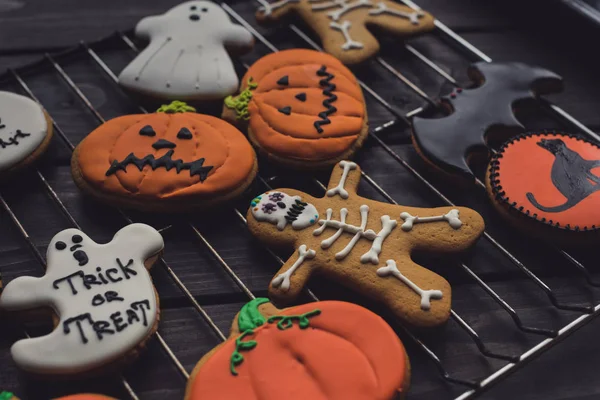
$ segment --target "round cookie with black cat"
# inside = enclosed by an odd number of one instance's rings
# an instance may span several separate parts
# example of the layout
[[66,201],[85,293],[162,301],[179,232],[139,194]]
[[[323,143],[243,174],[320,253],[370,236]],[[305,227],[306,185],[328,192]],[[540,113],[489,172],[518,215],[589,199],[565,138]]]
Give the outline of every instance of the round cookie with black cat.
[[523,134],[506,142],[491,160],[486,176],[486,187],[495,207],[516,226],[528,233],[544,239],[574,245],[589,244],[598,240],[600,227],[600,148],[597,144],[574,135],[557,132],[545,132]]

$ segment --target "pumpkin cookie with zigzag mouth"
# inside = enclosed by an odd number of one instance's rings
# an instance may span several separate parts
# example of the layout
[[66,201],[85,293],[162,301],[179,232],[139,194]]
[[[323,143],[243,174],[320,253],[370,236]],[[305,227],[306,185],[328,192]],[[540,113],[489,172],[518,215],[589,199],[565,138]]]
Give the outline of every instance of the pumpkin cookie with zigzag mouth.
[[222,117],[247,131],[249,139],[258,150],[272,160],[296,168],[321,168],[333,165],[342,160],[350,158],[362,145],[368,134],[368,123],[366,107],[360,85],[352,73],[338,60],[331,55],[311,50],[293,49],[267,55],[251,66],[243,78],[239,96],[226,98]]
[[210,206],[235,197],[245,191],[257,174],[257,165],[255,153],[243,134],[233,126],[215,117],[195,113],[194,109],[181,102],[174,102],[167,106],[161,107],[156,113],[124,116],[108,121],[88,135],[76,148],[71,161],[72,172],[75,182],[83,191],[112,204],[149,211],[175,212]]

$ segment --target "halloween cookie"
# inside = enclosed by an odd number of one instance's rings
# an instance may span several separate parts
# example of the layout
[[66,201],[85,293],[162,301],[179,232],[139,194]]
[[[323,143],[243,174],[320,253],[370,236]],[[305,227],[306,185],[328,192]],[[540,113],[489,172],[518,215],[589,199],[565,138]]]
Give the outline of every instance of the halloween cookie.
[[448,319],[451,305],[451,288],[445,279],[413,262],[410,255],[414,250],[438,253],[451,253],[463,251],[470,247],[484,231],[484,222],[479,214],[467,208],[419,208],[383,203],[358,196],[356,192],[360,177],[360,168],[353,162],[343,161],[333,168],[329,188],[324,198],[316,198],[292,189],[273,190],[255,198],[252,202],[247,217],[249,230],[259,239],[269,244],[295,250],[293,254],[270,283],[269,292],[272,298],[288,302],[298,296],[312,274],[317,273],[331,278],[384,304],[400,318],[414,326],[430,327],[442,324]]
[[261,23],[280,20],[287,15],[294,13],[301,17],[305,22],[320,38],[325,51],[331,54],[346,64],[355,64],[365,61],[378,53],[380,46],[376,38],[372,35],[371,30],[382,31],[395,36],[407,37],[429,31],[434,28],[434,18],[426,12],[414,10],[393,0],[281,0],[270,3],[266,0],[258,0],[262,5],[256,13],[256,18]]
[[315,302],[280,310],[268,303],[268,299],[257,298],[244,306],[233,323],[229,339],[204,356],[193,371],[186,391],[185,400],[253,398],[257,400],[280,399],[292,400],[321,399],[385,400],[403,398],[408,388],[410,376],[409,362],[402,344],[392,329],[378,316],[368,310],[353,304],[334,301]]
[[71,163],[74,180],[81,189],[95,197],[110,203],[145,210],[155,210],[167,212],[177,212],[213,205],[241,194],[252,182],[258,170],[255,153],[243,134],[233,126],[215,117],[194,113],[194,109],[179,102],[174,102],[169,106],[164,106],[154,114],[129,115],[116,118],[105,123],[88,135],[75,149]]
[[239,95],[225,99],[223,118],[236,123],[248,132],[249,139],[260,151],[276,162],[299,168],[317,168],[332,165],[341,160],[352,156],[362,145],[368,134],[367,112],[361,88],[352,73],[331,55],[311,50],[293,49],[270,54],[262,58],[249,68],[243,79]]
[[204,100],[221,99],[237,90],[238,78],[227,50],[239,53],[252,49],[253,37],[245,28],[232,23],[225,11],[215,3],[208,1],[189,1],[176,6],[163,15],[147,17],[141,20],[136,27],[136,36],[150,41],[149,45],[119,74],[119,83],[129,89],[159,98],[185,100],[189,99]]
[[131,224],[117,232],[111,242],[99,245],[78,229],[67,229],[55,235],[48,245],[47,256],[47,271],[42,278],[19,277],[7,284],[0,298],[0,308],[14,312],[44,308],[53,310],[55,329],[48,335],[20,340],[11,347],[11,354],[16,364],[22,369],[35,375],[54,376],[91,375],[132,360],[143,348],[148,339],[157,329],[159,318],[158,298],[147,269],[163,250],[163,239],[156,230],[145,224]]
[[42,155],[49,145],[53,131],[50,119],[44,110],[34,101],[26,97],[9,92],[0,91],[0,174],[6,175],[20,168],[28,165]]
[[114,398],[102,395],[94,394],[77,394],[75,395],[71,395],[63,397],[56,399],[57,400],[116,400]]
[[600,237],[600,147],[596,144],[572,135],[550,132],[524,134],[508,141],[492,159],[486,177],[486,185],[491,199],[498,210],[517,226],[536,236],[571,244],[583,244],[596,243]]
[[475,179],[468,164],[472,156],[483,154],[488,159],[487,139],[491,136],[507,139],[519,133],[523,133],[524,127],[514,116],[513,109],[518,101],[533,100],[540,95],[562,91],[562,78],[548,70],[519,63],[489,63],[481,62],[472,65],[469,69],[469,77],[479,85],[472,89],[456,89],[449,95],[441,99],[442,105],[448,109],[449,115],[438,119],[427,119],[415,117],[413,121],[413,142],[420,155],[430,164],[447,174],[461,178]]

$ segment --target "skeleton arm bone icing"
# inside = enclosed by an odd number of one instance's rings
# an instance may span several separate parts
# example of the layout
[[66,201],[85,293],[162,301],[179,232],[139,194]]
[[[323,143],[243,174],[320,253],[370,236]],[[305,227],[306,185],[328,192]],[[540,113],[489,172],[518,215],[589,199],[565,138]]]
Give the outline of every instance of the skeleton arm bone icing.
[[419,18],[424,17],[424,13],[420,11],[406,12],[400,10],[392,9],[394,8],[389,8],[385,2],[377,2],[377,8],[370,10],[369,13],[371,15],[378,15],[387,14],[396,16],[407,19],[414,25],[419,25]]
[[444,296],[441,290],[424,290],[422,289],[410,280],[399,271],[394,260],[387,260],[385,267],[382,267],[377,270],[377,276],[382,277],[393,276],[405,284],[421,297],[421,310],[429,310],[431,306],[430,301],[432,299],[439,300]]
[[438,216],[426,217],[413,216],[407,212],[403,212],[400,214],[400,218],[405,221],[401,226],[403,231],[408,232],[412,230],[414,224],[423,223],[446,221],[454,230],[458,229],[462,226],[462,222],[459,218],[459,209],[452,209],[446,214]]
[[301,245],[298,250],[298,258],[291,267],[284,272],[279,274],[272,280],[271,285],[276,288],[286,291],[290,289],[290,281],[291,277],[298,268],[301,267],[305,260],[309,259],[313,259],[316,255],[316,250],[308,249],[306,245]]
[[258,10],[262,12],[266,16],[271,15],[273,11],[275,11],[291,3],[299,3],[301,0],[281,0],[270,3],[266,0],[257,0],[261,5]]

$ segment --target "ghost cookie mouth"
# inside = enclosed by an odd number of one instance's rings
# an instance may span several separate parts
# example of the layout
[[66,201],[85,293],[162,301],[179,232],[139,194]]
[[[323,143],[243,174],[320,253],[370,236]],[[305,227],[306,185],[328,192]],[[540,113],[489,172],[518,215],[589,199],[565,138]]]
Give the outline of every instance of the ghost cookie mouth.
[[[201,183],[207,179],[209,173],[213,168],[213,166],[204,166],[205,158],[200,158],[191,162],[185,162],[180,159],[173,159],[174,150],[170,149],[162,156],[158,158],[151,154],[141,158],[137,157],[134,153],[130,153],[126,158],[121,161],[113,161],[110,167],[106,172],[106,176],[110,176],[119,171],[127,172],[126,167],[130,165],[135,165],[141,172],[145,166],[149,166],[154,170],[159,168],[163,168],[168,171],[175,168],[178,174],[183,170],[189,170],[190,176],[198,175]],[[166,144],[160,143],[158,147],[163,148],[167,148]]]

